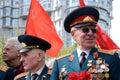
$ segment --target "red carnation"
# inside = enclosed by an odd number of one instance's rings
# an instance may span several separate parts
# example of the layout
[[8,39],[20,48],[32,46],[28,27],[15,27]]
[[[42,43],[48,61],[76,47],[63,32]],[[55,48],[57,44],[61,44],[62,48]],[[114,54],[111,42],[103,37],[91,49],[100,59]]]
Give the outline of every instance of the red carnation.
[[68,80],[79,80],[79,74],[76,72],[71,72],[68,76]]
[[82,71],[80,74],[80,79],[78,80],[90,80],[90,73],[86,71]]

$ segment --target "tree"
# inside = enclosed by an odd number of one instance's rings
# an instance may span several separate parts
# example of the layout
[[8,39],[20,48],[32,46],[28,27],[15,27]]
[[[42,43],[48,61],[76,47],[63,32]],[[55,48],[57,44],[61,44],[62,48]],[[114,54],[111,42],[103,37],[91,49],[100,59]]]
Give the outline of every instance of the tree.
[[67,54],[71,54],[72,51],[76,48],[77,44],[75,42],[75,44],[71,46],[63,47],[59,53],[58,57],[59,56],[61,56]]

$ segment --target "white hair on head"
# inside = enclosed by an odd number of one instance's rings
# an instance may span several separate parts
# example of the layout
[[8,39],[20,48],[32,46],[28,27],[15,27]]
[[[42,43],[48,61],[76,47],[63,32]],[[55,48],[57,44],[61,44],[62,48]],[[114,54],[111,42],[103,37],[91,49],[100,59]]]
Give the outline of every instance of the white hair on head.
[[11,42],[12,42],[15,48],[19,50],[20,48],[21,50],[21,46],[20,42],[19,42],[17,37],[11,37],[13,38],[9,38],[6,42],[6,43]]

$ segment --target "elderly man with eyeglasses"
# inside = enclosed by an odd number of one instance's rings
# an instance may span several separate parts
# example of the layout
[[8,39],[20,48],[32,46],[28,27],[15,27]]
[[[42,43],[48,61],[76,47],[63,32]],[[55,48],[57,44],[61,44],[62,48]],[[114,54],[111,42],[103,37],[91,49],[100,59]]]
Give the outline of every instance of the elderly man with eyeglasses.
[[92,7],[84,7],[76,9],[69,14],[65,19],[64,23],[64,27],[67,32],[70,33],[74,41],[76,42],[77,46],[76,50],[75,50],[70,54],[66,55],[55,60],[52,72],[51,80],[120,80],[119,77],[119,66],[116,65],[120,63],[119,62],[118,54],[117,54],[112,51],[99,49],[100,48],[95,47],[96,39],[98,30],[96,25],[97,25],[99,18],[99,14],[98,10]]

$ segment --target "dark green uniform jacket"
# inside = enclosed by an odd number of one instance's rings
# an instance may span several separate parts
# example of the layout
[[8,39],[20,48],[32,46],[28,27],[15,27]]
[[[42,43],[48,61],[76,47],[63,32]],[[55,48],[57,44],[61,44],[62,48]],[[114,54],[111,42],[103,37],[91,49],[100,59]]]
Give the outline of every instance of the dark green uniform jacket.
[[[50,76],[51,75],[47,74],[49,69],[48,68],[45,64],[45,68],[44,66],[43,70],[39,76],[38,76],[37,80],[50,80]],[[15,77],[15,80],[31,80],[31,73],[29,72],[27,73],[25,73],[21,75],[21,74]],[[46,77],[45,78],[45,79],[42,78]]]

